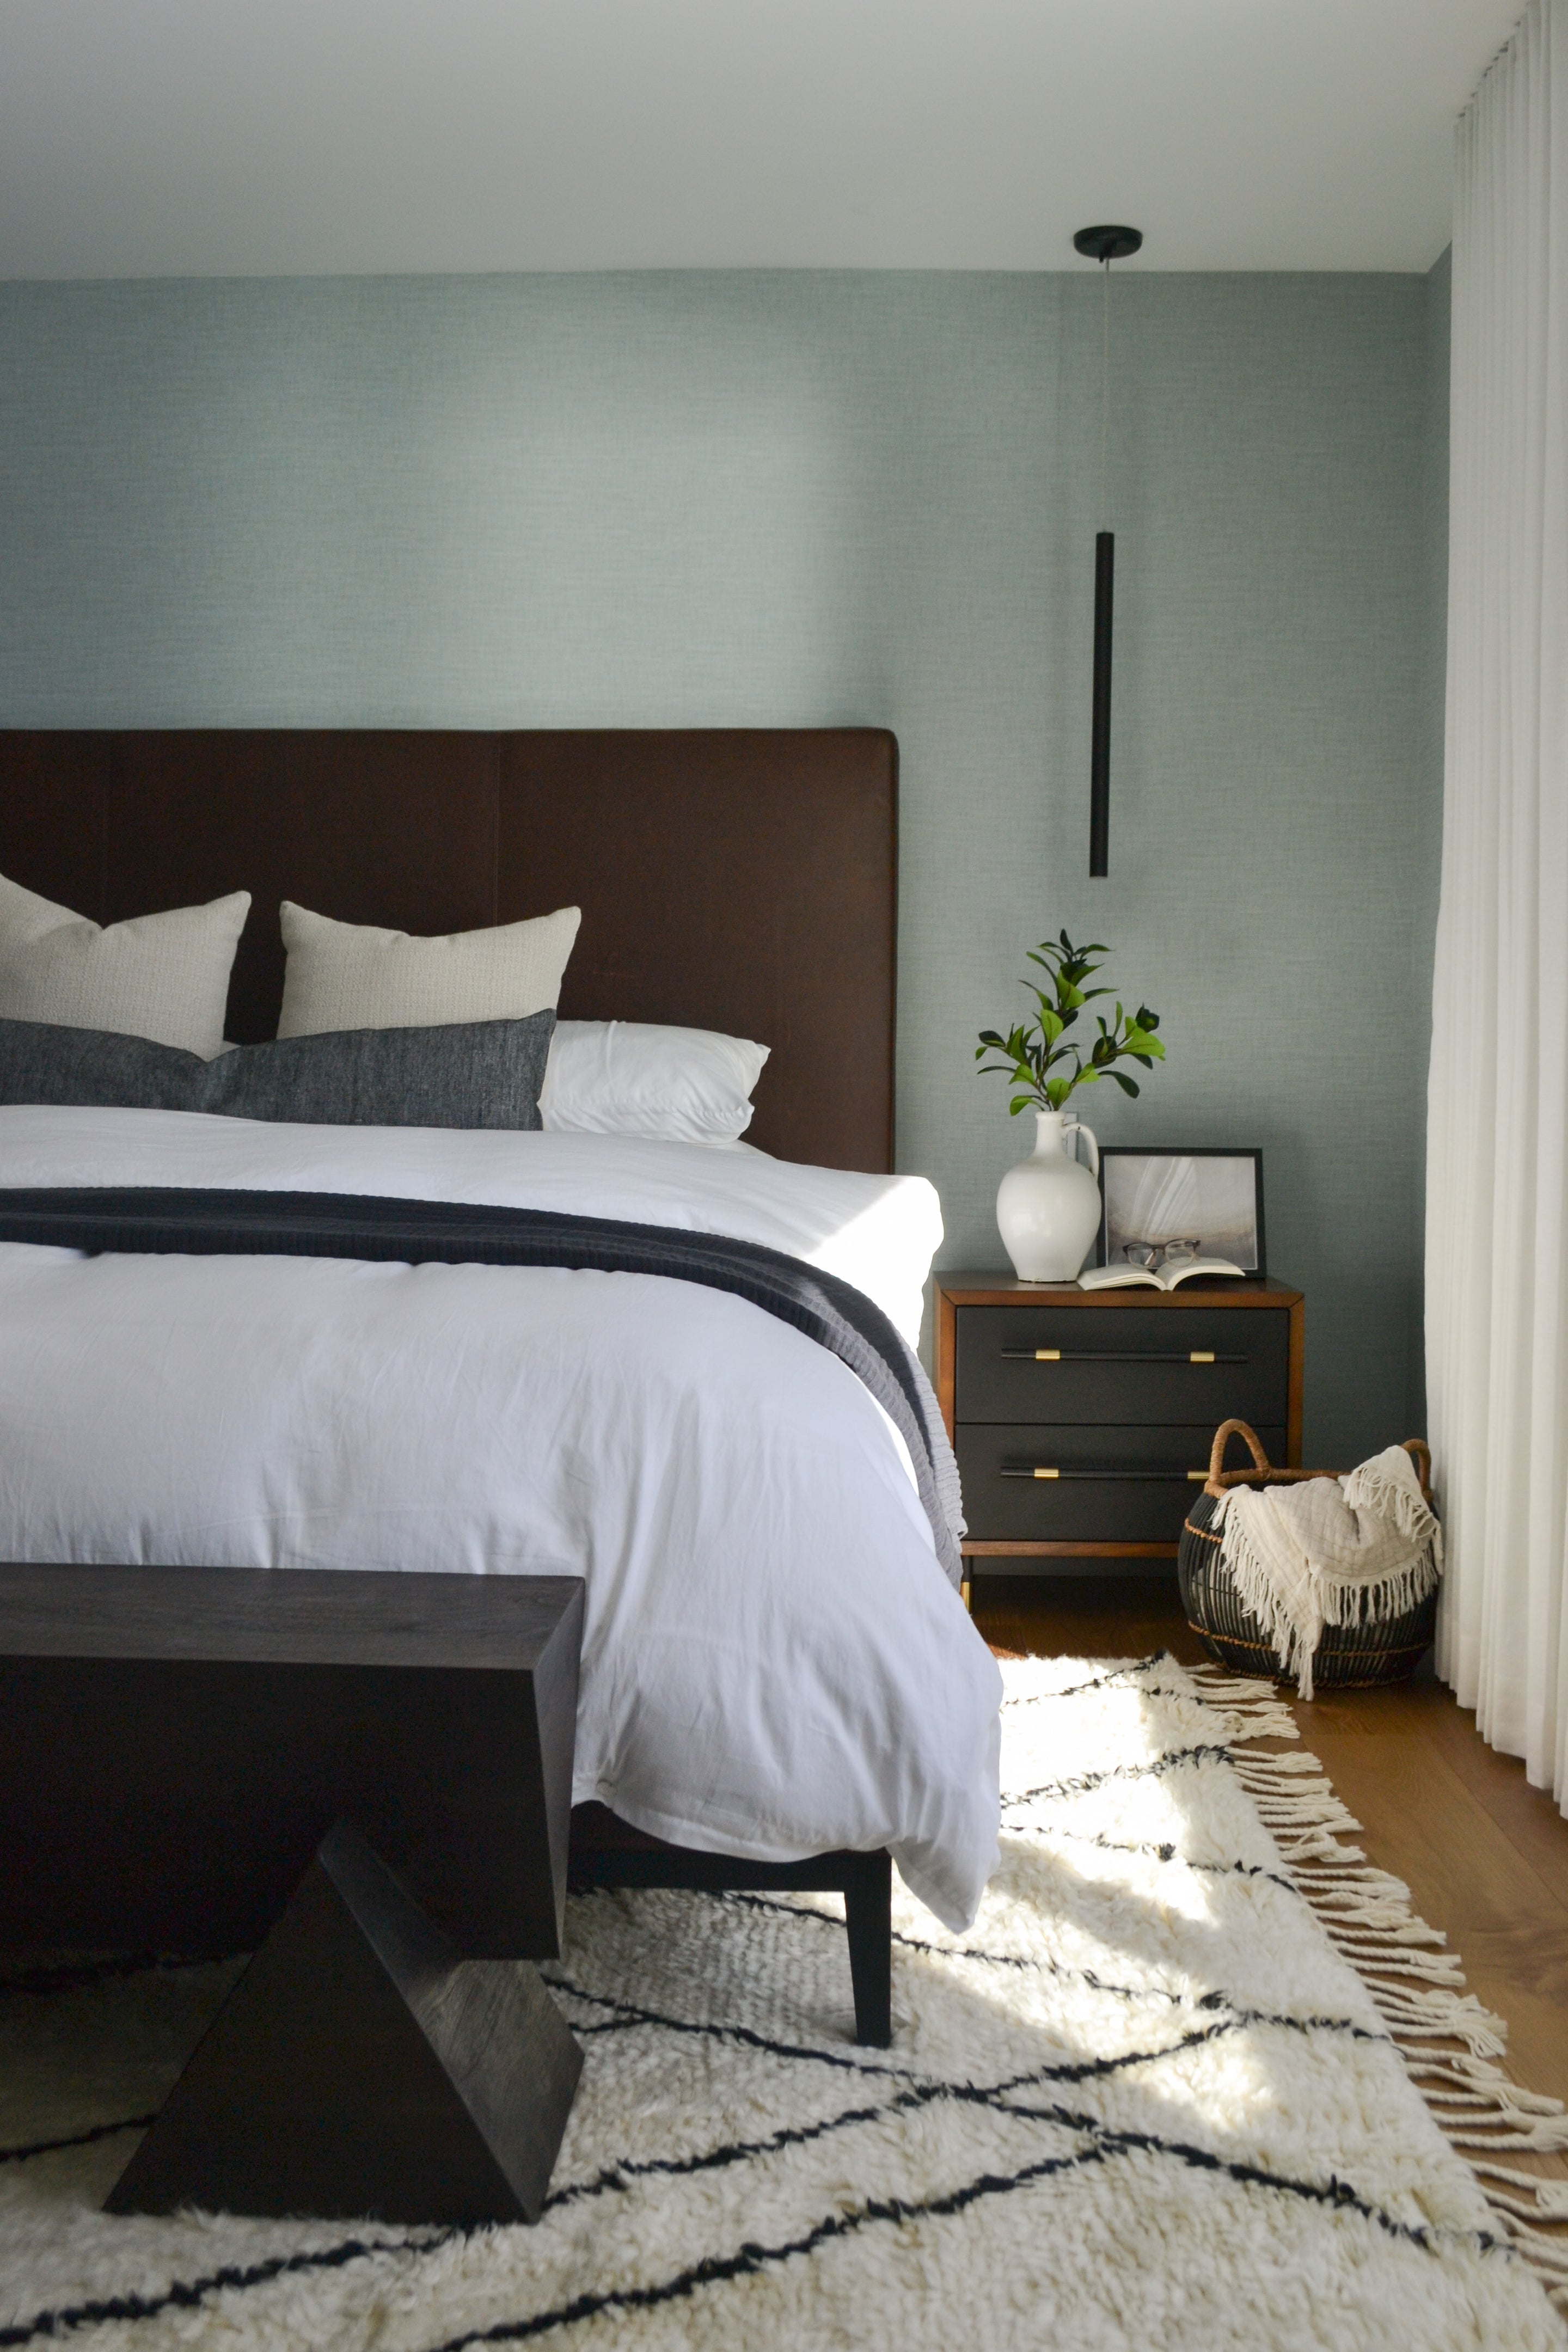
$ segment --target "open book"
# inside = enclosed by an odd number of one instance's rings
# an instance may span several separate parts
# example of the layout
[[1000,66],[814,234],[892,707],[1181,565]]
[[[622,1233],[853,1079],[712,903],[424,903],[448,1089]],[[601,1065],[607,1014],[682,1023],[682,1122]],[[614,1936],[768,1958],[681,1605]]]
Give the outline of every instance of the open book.
[[1078,1278],[1078,1286],[1089,1291],[1120,1286],[1146,1286],[1169,1293],[1181,1283],[1197,1277],[1216,1276],[1247,1279],[1245,1270],[1226,1260],[1201,1257],[1171,1264],[1155,1272],[1126,1262],[1089,1269]]

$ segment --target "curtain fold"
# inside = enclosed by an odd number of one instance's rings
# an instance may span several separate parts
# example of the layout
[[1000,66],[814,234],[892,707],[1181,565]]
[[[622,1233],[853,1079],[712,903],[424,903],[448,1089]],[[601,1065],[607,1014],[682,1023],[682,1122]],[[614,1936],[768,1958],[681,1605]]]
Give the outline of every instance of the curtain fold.
[[1494,1746],[1524,1758],[1530,1780],[1568,1797],[1568,0],[1535,0],[1460,120],[1457,138],[1453,279],[1448,616],[1443,849],[1428,1104],[1426,1325],[1430,1431],[1447,1522],[1448,1567],[1439,1626],[1438,1667]]

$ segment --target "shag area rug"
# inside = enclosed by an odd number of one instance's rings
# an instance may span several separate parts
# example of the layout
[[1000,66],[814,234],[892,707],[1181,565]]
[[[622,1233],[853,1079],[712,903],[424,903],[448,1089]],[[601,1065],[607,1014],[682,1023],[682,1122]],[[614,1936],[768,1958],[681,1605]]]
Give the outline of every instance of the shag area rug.
[[1350,1823],[1311,1759],[1257,1748],[1291,1721],[1260,1685],[1192,1675],[1163,1657],[1124,1665],[1034,1660],[1006,1666],[1003,1862],[972,1931],[953,1937],[896,1891],[895,2046],[885,2053],[854,2045],[846,1944],[829,1901],[604,1893],[574,1902],[556,1991],[587,2053],[582,2088],[541,2225],[471,2232],[184,2217],[108,2220],[98,2205],[235,1971],[68,1966],[8,1979],[0,2000],[0,2346],[156,2347],[458,2352],[470,2346],[777,2347],[1155,2347],[1155,2352],[1563,2347],[1568,2339],[1545,2292],[1564,2275],[1533,2181],[1500,2157],[1563,2139],[1552,2103],[1513,2091],[1497,2069],[1498,2034],[1396,1885],[1338,1841]]

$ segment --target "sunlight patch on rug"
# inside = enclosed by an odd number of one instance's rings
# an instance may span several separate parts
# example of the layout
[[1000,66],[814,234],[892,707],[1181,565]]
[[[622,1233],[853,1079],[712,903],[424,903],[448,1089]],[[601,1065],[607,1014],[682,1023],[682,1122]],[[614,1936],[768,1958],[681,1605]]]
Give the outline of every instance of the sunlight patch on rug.
[[[587,2063],[541,2226],[467,2232],[184,2217],[109,2220],[96,2209],[233,1973],[163,1969],[12,1988],[0,2007],[0,2345],[445,2351],[483,2343],[601,2347],[1037,2347],[1270,2352],[1568,2346],[1537,2274],[1556,2260],[1531,2190],[1510,2187],[1501,2152],[1562,2139],[1549,2103],[1498,2090],[1496,2032],[1395,1885],[1337,1841],[1349,1821],[1310,1759],[1228,1749],[1290,1721],[1260,1687],[1194,1677],[1163,1656],[1130,1665],[1026,1660],[1005,1667],[1003,1861],[973,1929],[953,1937],[895,1885],[894,2047],[856,2046],[846,1941],[831,1899],[608,1892],[573,1900],[566,1958],[549,1970]],[[1500,2218],[1412,2082],[1414,2069],[1458,2137],[1478,2138],[1520,2215]]]

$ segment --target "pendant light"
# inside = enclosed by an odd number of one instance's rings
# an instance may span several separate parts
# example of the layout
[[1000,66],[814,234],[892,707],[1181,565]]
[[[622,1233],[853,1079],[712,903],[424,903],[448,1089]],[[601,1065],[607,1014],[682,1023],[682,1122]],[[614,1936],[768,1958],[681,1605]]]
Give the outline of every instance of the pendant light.
[[1104,283],[1100,488],[1100,526],[1096,538],[1094,650],[1092,709],[1089,873],[1097,878],[1108,875],[1109,836],[1109,765],[1114,572],[1114,534],[1109,530],[1108,459],[1110,379],[1110,315],[1109,294],[1110,263],[1136,253],[1143,243],[1141,231],[1123,226],[1100,225],[1083,228],[1073,237],[1077,252],[1101,264]]

